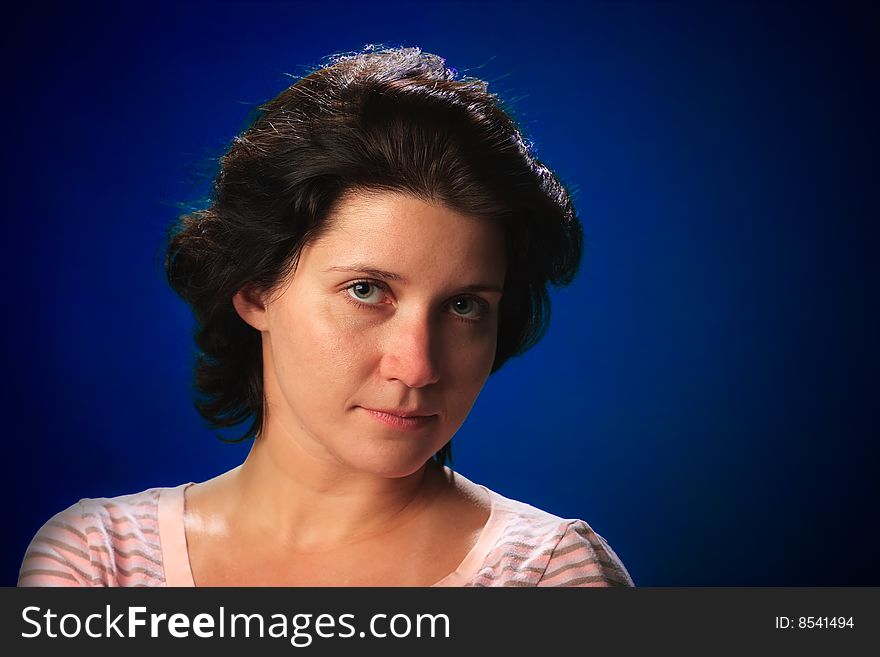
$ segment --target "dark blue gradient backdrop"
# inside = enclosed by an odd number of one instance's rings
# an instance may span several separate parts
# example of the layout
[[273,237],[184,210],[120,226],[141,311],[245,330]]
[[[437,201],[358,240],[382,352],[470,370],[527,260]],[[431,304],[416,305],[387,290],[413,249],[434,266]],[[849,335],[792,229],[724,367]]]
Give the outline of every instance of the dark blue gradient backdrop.
[[878,247],[878,22],[865,5],[539,2],[223,3],[126,8],[40,8],[7,15],[3,79],[3,349],[4,497],[12,516],[3,545],[3,584],[13,584],[28,541],[46,518],[83,497],[110,496],[210,477],[243,461],[247,446],[221,444],[203,426],[190,401],[192,316],[165,284],[157,256],[166,226],[186,207],[204,198],[218,158],[253,108],[327,55],[378,43],[421,46],[460,70],[489,80],[534,140],[538,153],[572,189],[586,232],[585,264],[575,284],[554,294],[554,316],[544,342],[491,378],[454,444],[455,466],[471,479],[562,516],[584,518],[613,545],[639,585],[880,585],[877,551],[878,309],[876,254]]

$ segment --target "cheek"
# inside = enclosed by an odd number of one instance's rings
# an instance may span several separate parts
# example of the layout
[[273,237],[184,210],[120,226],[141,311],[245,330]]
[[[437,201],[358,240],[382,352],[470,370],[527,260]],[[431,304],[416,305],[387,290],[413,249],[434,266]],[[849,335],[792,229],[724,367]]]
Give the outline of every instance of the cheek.
[[321,390],[323,386],[337,385],[360,371],[368,364],[370,349],[366,334],[345,317],[333,313],[331,308],[313,312],[308,316],[285,316],[279,327],[283,336],[284,350],[283,357],[285,374],[308,373],[309,382],[305,385],[314,392]]
[[494,329],[481,334],[464,337],[459,334],[456,339],[450,340],[447,347],[443,350],[444,370],[452,394],[463,402],[472,402],[479,393],[491,372],[494,361],[497,341]]
[[453,331],[454,335],[448,342],[445,351],[449,363],[463,376],[477,380],[485,379],[489,374],[494,360],[497,347],[497,320],[482,327],[465,331]]

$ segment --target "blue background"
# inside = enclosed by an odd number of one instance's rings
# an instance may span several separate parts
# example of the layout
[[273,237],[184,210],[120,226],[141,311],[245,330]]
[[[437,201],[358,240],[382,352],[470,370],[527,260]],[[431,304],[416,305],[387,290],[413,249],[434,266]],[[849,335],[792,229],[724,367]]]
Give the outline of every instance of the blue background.
[[575,284],[555,294],[553,322],[542,344],[492,377],[454,445],[456,467],[471,479],[562,516],[584,518],[614,546],[638,585],[880,585],[877,551],[878,466],[878,98],[877,20],[863,5],[543,2],[227,3],[129,8],[35,8],[8,15],[3,78],[3,414],[6,453],[2,493],[13,518],[3,544],[2,584],[13,584],[28,541],[45,519],[84,496],[110,496],[210,477],[243,461],[247,447],[220,444],[202,425],[189,400],[192,317],[165,284],[156,258],[165,228],[187,205],[203,199],[217,160],[254,105],[272,96],[324,56],[374,43],[417,46],[444,56],[452,67],[485,79],[506,100],[545,160],[572,189],[586,232],[585,264]]

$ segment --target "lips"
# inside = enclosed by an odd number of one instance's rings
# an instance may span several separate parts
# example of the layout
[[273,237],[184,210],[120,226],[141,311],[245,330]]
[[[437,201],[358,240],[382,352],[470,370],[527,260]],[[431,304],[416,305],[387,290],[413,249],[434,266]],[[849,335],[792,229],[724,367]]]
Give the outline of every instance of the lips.
[[437,418],[437,414],[426,414],[426,411],[420,410],[402,410],[398,409],[382,410],[361,407],[366,413],[379,422],[389,427],[400,430],[419,430],[430,426]]
[[398,417],[407,418],[428,417],[436,415],[426,410],[418,409],[407,410],[401,409],[395,409],[375,408],[361,407],[366,410],[378,413],[382,413],[388,415],[393,415]]

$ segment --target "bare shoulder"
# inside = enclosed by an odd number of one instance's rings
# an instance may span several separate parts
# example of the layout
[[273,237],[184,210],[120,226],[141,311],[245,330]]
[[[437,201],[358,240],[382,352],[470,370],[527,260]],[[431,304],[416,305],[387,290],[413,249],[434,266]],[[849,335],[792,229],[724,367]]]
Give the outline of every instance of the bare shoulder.
[[231,494],[230,475],[236,471],[232,470],[207,481],[194,484],[186,488],[184,495],[184,524],[190,551],[198,548],[199,541],[207,536],[222,534],[225,529],[225,511],[228,507],[228,501]]
[[445,467],[434,472],[439,482],[439,489],[443,491],[440,497],[440,506],[454,513],[483,520],[480,525],[484,525],[491,512],[491,500],[486,490],[448,468]]
[[224,473],[207,481],[193,484],[185,490],[185,517],[187,524],[197,525],[205,518],[215,514],[223,505],[224,498],[228,496],[231,475],[238,469]]
[[434,529],[432,540],[437,541],[447,554],[463,557],[478,540],[490,517],[492,509],[492,502],[486,490],[447,468],[436,471],[440,493],[432,507],[431,524]]

